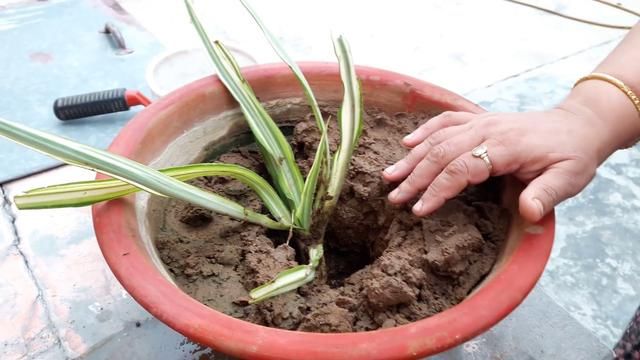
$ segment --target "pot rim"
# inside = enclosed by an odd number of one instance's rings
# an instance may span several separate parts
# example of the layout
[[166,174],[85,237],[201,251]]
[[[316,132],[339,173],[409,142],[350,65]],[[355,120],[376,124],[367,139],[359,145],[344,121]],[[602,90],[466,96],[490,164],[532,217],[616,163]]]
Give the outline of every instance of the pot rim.
[[[148,311],[161,321],[191,339],[225,353],[245,358],[280,359],[284,358],[345,359],[386,359],[415,358],[444,351],[482,333],[500,321],[518,306],[533,288],[543,271],[550,254],[554,236],[555,218],[553,212],[523,232],[521,241],[498,271],[479,289],[458,305],[430,317],[402,326],[365,332],[321,334],[277,329],[258,325],[223,314],[197,301],[162,277],[137,245],[137,221],[126,216],[133,203],[130,197],[94,205],[92,211],[95,232],[101,250],[109,267],[127,292]],[[148,127],[154,123],[154,117],[193,92],[207,91],[223,86],[215,75],[194,82],[174,91],[137,114],[119,133],[108,149],[125,157],[131,155]],[[419,96],[428,96],[433,105],[456,111],[482,112],[481,108],[458,95],[432,84],[390,71],[358,65],[357,71],[360,78],[375,79],[382,86],[410,85],[417,95],[415,100],[407,99],[407,107],[410,112],[412,101],[419,101]],[[285,64],[267,64],[243,68],[243,73],[249,82],[257,77],[291,74]],[[305,74],[334,74],[338,72],[337,63],[317,62],[307,62],[299,64]]]

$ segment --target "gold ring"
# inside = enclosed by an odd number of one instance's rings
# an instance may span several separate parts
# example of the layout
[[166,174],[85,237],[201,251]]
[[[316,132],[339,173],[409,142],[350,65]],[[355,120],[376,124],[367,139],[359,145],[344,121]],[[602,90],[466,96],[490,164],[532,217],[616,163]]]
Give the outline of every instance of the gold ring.
[[488,154],[488,149],[486,145],[482,144],[474,148],[471,152],[472,156],[478,158],[482,159],[484,161],[488,168],[490,173],[491,173],[493,166]]

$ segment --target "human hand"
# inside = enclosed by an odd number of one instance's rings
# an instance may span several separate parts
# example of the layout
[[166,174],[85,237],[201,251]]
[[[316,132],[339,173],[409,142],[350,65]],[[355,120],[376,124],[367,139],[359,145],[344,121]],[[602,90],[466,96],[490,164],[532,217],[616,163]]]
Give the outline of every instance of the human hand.
[[[446,200],[454,197],[469,185],[481,183],[490,177],[511,174],[528,185],[519,197],[519,211],[526,220],[534,222],[539,220],[560,202],[580,192],[592,179],[597,168],[616,148],[611,139],[611,133],[604,122],[587,109],[579,106],[565,106],[542,112],[520,113],[492,113],[476,114],[461,112],[445,112],[428,121],[403,139],[403,144],[411,149],[410,153],[383,172],[384,179],[393,182],[402,181],[396,189],[389,194],[389,201],[395,204],[401,204],[413,199],[422,192],[421,198],[413,207],[414,214],[418,216],[427,215],[443,205]],[[471,150],[481,144],[486,146],[492,169],[481,159],[472,156]]]

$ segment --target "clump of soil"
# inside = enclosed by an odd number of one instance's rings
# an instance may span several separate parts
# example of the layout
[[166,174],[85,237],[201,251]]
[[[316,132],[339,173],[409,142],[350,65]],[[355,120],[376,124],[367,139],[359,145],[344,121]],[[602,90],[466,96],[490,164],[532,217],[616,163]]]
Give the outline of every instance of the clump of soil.
[[[365,124],[359,146],[353,157],[345,186],[325,236],[326,282],[316,281],[297,290],[254,305],[247,304],[248,291],[269,280],[281,270],[296,264],[303,257],[285,243],[288,233],[273,231],[218,215],[175,200],[153,199],[150,208],[160,220],[155,233],[156,245],[162,259],[180,287],[199,301],[229,315],[259,324],[286,329],[315,332],[342,332],[363,331],[406,324],[435,314],[459,303],[491,269],[505,239],[509,221],[508,212],[499,205],[499,179],[471,188],[429,217],[417,218],[410,212],[410,205],[400,208],[389,206],[386,196],[393,186],[384,182],[380,174],[385,167],[398,160],[408,151],[400,145],[400,139],[435,114],[395,114],[391,116],[371,109],[365,115]],[[313,117],[296,120],[291,143],[304,174],[308,171],[315,152],[318,136]],[[254,210],[265,212],[259,199],[244,185],[229,178],[202,178],[193,182],[197,185],[233,199]],[[219,157],[216,161],[240,164],[267,176],[259,152],[249,146],[234,149]],[[331,146],[336,150],[337,130],[332,128]],[[335,107],[325,107],[326,112],[335,120]]]

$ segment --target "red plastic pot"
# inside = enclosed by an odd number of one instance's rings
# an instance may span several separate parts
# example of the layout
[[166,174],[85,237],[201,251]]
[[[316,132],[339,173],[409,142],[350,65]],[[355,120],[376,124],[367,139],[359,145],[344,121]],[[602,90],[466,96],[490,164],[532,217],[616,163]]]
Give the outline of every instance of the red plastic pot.
[[[143,240],[145,219],[142,211],[136,211],[136,198],[132,197],[93,206],[93,220],[98,242],[108,264],[125,289],[146,309],[161,321],[192,340],[225,353],[242,358],[277,359],[400,359],[417,358],[442,352],[482,333],[497,323],[517,307],[535,285],[549,257],[554,235],[554,214],[549,215],[537,224],[527,224],[517,215],[517,196],[521,187],[514,182],[509,182],[505,190],[505,203],[514,213],[507,244],[493,270],[483,283],[460,304],[439,314],[407,325],[369,332],[325,334],[288,331],[259,326],[227,316],[196,301],[173,284],[153,256],[152,246]],[[207,118],[237,107],[217,77],[213,76],[192,83],[159,100],[139,113],[122,129],[109,150],[147,164],[161,155],[169,144]],[[366,106],[375,106],[390,113],[441,110],[480,112],[480,108],[459,96],[436,86],[404,75],[360,66],[357,71],[361,80]],[[301,89],[285,65],[265,65],[245,69],[244,74],[262,101],[267,101],[301,96]],[[342,94],[337,65],[329,63],[308,63],[301,66],[320,100],[338,102]]]

